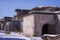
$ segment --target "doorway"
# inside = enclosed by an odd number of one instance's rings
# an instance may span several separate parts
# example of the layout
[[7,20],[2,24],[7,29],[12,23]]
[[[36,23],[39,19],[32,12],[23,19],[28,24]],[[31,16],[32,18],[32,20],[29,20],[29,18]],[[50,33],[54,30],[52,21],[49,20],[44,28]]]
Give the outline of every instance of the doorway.
[[14,31],[17,32],[19,32],[19,26],[17,25],[14,26]]
[[49,24],[44,24],[42,28],[42,36],[44,34],[48,34],[48,30]]

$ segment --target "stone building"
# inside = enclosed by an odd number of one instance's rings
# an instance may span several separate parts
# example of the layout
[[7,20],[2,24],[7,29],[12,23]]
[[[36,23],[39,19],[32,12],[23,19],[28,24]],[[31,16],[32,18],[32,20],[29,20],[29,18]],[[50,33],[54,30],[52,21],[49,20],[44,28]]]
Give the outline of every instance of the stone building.
[[0,20],[0,30],[6,31],[9,32],[17,32],[15,31],[19,32],[21,31],[20,28],[20,21],[12,19],[12,17],[4,17],[4,18]]
[[4,30],[4,25],[5,27],[6,22],[8,22],[12,20],[12,17],[5,17],[1,19],[0,20],[0,26],[1,24],[0,28]]
[[16,9],[15,12],[16,12],[15,19],[19,21],[20,21],[20,26],[21,28],[20,29],[23,34],[23,17],[24,15],[25,17],[26,13],[27,15],[30,10],[26,9]]
[[1,19],[0,20],[0,30],[6,31],[9,32],[21,32],[22,34],[23,30],[23,27],[22,29],[23,23],[22,25],[23,20],[23,16],[29,12],[31,10],[24,10],[16,9],[15,11],[16,13],[17,14],[12,17],[5,17]]
[[44,34],[60,34],[60,30],[59,32],[60,26],[60,8],[56,7],[48,6],[44,7],[37,7],[33,8],[30,12],[29,10],[29,13],[23,16],[23,34],[29,36],[40,36]]

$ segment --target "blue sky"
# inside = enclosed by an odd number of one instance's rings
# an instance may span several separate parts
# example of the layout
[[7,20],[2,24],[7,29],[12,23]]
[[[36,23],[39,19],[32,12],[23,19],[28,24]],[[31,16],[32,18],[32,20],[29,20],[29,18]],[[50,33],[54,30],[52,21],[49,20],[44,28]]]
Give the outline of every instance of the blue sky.
[[5,16],[12,16],[16,15],[15,10],[16,9],[32,9],[33,7],[40,6],[55,6],[60,7],[60,0],[0,0],[0,18],[3,18]]

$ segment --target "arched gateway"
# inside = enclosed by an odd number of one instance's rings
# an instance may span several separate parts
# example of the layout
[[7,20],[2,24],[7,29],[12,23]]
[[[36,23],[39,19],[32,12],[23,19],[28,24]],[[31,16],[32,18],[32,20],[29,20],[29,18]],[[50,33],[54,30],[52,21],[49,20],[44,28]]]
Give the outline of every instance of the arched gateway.
[[42,36],[44,34],[48,34],[49,29],[50,25],[48,24],[44,24],[42,28]]

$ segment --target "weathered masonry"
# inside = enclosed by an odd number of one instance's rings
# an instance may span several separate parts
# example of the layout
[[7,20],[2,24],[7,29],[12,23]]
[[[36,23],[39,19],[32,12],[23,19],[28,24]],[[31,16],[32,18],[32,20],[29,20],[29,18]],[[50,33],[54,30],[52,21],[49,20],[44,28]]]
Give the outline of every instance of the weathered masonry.
[[55,7],[42,7],[40,8],[35,8],[31,10],[33,11],[31,11],[23,17],[23,33],[28,36],[30,35],[31,36],[40,36],[44,34],[60,34],[60,30],[59,32],[60,28],[60,12],[59,11],[60,9],[59,9]]

